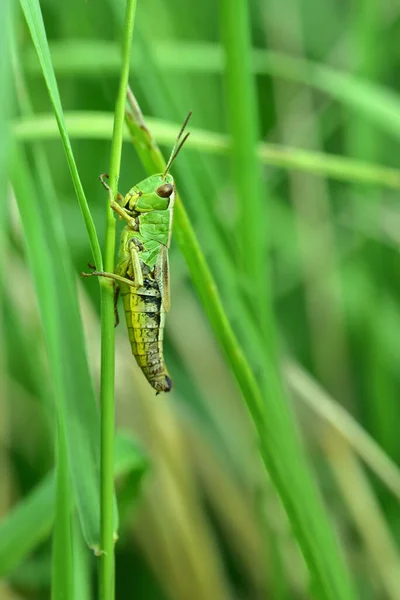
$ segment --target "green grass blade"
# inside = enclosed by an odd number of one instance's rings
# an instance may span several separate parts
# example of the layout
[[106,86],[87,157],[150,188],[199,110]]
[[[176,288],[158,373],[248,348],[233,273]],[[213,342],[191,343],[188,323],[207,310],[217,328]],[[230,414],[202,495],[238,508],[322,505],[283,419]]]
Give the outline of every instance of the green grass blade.
[[[400,555],[396,540],[378,502],[371,484],[357,458],[344,440],[336,435],[328,434],[321,440],[333,473],[346,505],[365,548],[369,560],[369,564],[374,565],[381,580],[381,585],[385,592],[385,596],[390,600],[398,600],[400,585]],[[357,494],[354,494],[354,485],[356,481]]]
[[118,431],[118,432],[115,438],[115,450],[114,473],[115,477],[127,476],[133,473],[142,473],[148,470],[148,461],[141,447],[132,436],[131,433],[123,431]]
[[[0,287],[6,279],[6,253],[8,217],[8,199],[9,145],[11,134],[11,105],[12,107],[10,56],[8,41],[12,30],[12,5],[11,0],[6,0],[0,4],[0,21],[2,25],[2,33],[0,41],[0,71],[2,75],[2,83],[0,87],[0,171],[1,175],[0,186]],[[1,343],[0,348],[0,419],[5,421],[5,400],[7,396],[6,379],[6,359],[5,346]],[[0,293],[0,339],[6,339],[4,328],[5,323],[3,319],[4,312],[3,307],[3,295]],[[0,469],[3,465],[3,451],[0,451]],[[0,434],[4,429],[0,426]]]
[[351,447],[400,502],[400,469],[396,464],[381,448],[376,442],[341,405],[337,402],[305,371],[293,361],[286,361],[284,370],[287,381],[293,392],[297,396],[321,419],[332,427],[338,434],[342,436]]
[[[6,0],[0,4],[0,15],[3,31],[0,41],[0,71],[2,74],[2,84],[0,87],[0,171],[2,175],[0,183],[0,193],[1,197],[0,208],[0,227],[4,227],[6,223],[5,214],[7,204],[5,200],[7,189],[7,178],[9,163],[9,143],[11,131],[10,123],[12,102],[13,102],[12,94],[10,61],[10,54],[8,42],[8,36],[11,36],[12,12],[11,14],[12,4],[11,0]],[[0,235],[0,244],[3,245],[2,235]]]
[[[182,202],[178,194],[175,203],[176,210],[174,233],[188,266],[191,277],[201,302],[228,363],[238,383],[258,437],[258,444],[263,461],[279,493],[308,566],[318,598],[333,600],[355,598],[351,581],[324,510],[306,461],[276,372],[266,358],[263,371],[267,384],[265,396],[262,395],[254,376],[227,318],[214,281],[198,242]],[[146,127],[136,101],[130,93],[129,98],[133,114],[127,114],[127,124],[137,143],[136,147],[145,167],[154,173],[163,172],[165,162],[150,132]]]
[[73,519],[73,563],[74,585],[74,598],[77,600],[91,600],[94,596],[92,590],[91,556],[88,554],[86,545],[81,533],[78,520],[75,516]]
[[[397,416],[396,386],[382,356],[384,352],[379,340],[382,328],[382,321],[372,320],[369,324],[369,338],[375,342],[363,346],[360,351],[365,367],[362,371],[364,378],[365,402],[368,407],[367,427],[378,442],[385,447],[392,456],[396,456],[398,435],[396,426]],[[380,43],[381,33],[382,8],[380,4],[368,1],[356,3],[353,13],[353,44],[356,50],[354,61],[356,75],[377,84],[386,74],[386,59],[390,59],[387,48]],[[386,136],[360,111],[353,110],[346,129],[345,148],[349,155],[357,159],[373,161],[379,158],[387,146]],[[360,190],[354,185],[349,208],[349,219],[356,227],[352,235],[363,243],[362,251],[357,256],[358,269],[361,273],[367,264],[366,277],[370,276],[371,265],[379,266],[384,260],[384,251],[382,247],[368,240],[363,231],[357,231],[357,225],[362,221],[364,214],[363,202],[356,201]],[[385,201],[377,190],[368,190],[367,200],[376,216],[373,222],[379,222],[379,214],[384,211]],[[394,407],[394,411],[388,409],[389,405]],[[387,312],[382,312],[382,318]],[[386,401],[382,403],[382,396]],[[357,265],[354,261],[353,268]]]
[[[349,107],[354,108],[380,127],[390,135],[398,138],[400,134],[400,113],[398,96],[385,87],[319,63],[295,58],[284,54],[258,49],[252,49],[252,64],[254,72],[261,75],[266,74],[280,77],[313,87],[326,93]],[[108,73],[118,73],[118,55],[116,45],[106,41],[69,40],[52,44],[55,69],[66,75],[79,73],[96,76],[104,69]],[[223,49],[219,44],[204,42],[160,41],[154,40],[153,50],[160,66],[169,71],[212,74],[224,71]],[[37,66],[28,52],[26,62],[30,72],[37,72]],[[134,61],[146,61],[146,56],[134,56]]]
[[58,428],[56,464],[56,499],[55,508],[56,512],[53,535],[52,552],[52,575],[51,596],[52,600],[74,600],[74,581],[72,561],[73,557],[72,544],[71,515],[71,508],[72,502],[68,459],[66,443],[63,429],[59,424]]
[[[69,553],[72,553],[69,525],[69,507],[67,512],[66,508],[70,503],[71,494],[67,452],[64,435],[61,424],[59,422],[56,434],[56,448],[57,458],[56,462],[57,488],[56,513],[55,525],[53,533],[52,571],[52,594],[56,597],[62,597],[63,589],[70,598],[73,578]],[[57,239],[64,256],[68,256],[69,252],[67,243],[63,229],[59,227],[59,222],[53,218],[52,209],[52,199],[56,198],[57,194],[44,148],[38,143],[34,143],[32,149],[34,171],[37,179],[38,187],[41,191],[41,200],[47,207],[47,216],[50,217],[51,229],[57,230]],[[16,49],[13,40],[12,49],[12,59],[17,99],[20,111],[24,116],[33,116],[34,112],[25,79],[20,66]],[[42,382],[44,375],[43,370],[40,374],[34,365],[33,369],[37,380]],[[68,551],[64,565],[62,558],[67,547]],[[48,394],[41,384],[39,388],[44,395]],[[19,326],[16,320],[13,327]]]
[[64,229],[55,204],[52,209],[47,204],[43,195],[42,203],[37,199],[35,186],[20,152],[16,150],[13,165],[12,180],[21,217],[28,258],[36,290],[46,342],[55,399],[60,421],[65,430],[73,486],[84,535],[89,546],[98,546],[100,541],[99,468],[99,415],[91,383],[84,347],[84,342],[75,286],[68,259],[62,252],[57,232]]
[[33,491],[17,504],[9,514],[5,516],[0,524],[0,576],[3,577],[11,573],[29,554],[32,550],[49,537],[55,519],[55,476],[53,472],[42,480]]
[[294,58],[278,53],[270,53],[266,54],[258,50],[255,56],[259,71],[279,76],[311,86],[323,91],[349,107],[356,109],[378,125],[387,133],[397,139],[400,134],[399,99],[391,90],[346,73],[326,67],[318,63]]
[[[49,273],[54,272],[54,282],[58,280],[57,289],[51,289],[51,285],[45,284],[40,269],[44,267],[39,256],[47,249],[39,250],[41,243],[26,230],[31,260],[34,271],[43,320],[46,331],[49,354],[54,362],[53,369],[61,426],[65,426],[70,464],[81,523],[87,543],[91,546],[99,546],[100,538],[99,482],[98,477],[99,459],[98,432],[99,420],[83,347],[83,337],[74,287],[71,279],[61,278],[54,264],[49,265]],[[28,24],[52,103],[75,189],[87,229],[96,266],[102,265],[101,253],[96,234],[81,183],[63,118],[62,108],[49,51],[39,3],[34,0],[22,0],[21,4]],[[63,319],[53,319],[49,312],[55,308],[58,293],[69,304]],[[28,185],[20,189],[19,204],[22,218],[28,216]],[[63,345],[63,335],[62,328],[67,323],[70,344]],[[76,401],[76,412],[71,409],[71,397]],[[53,243],[58,246],[56,232],[53,231]],[[61,254],[60,264],[65,264],[66,258]],[[29,231],[29,223],[25,220],[25,228]],[[74,381],[79,385],[74,390]],[[39,215],[35,214],[35,219],[39,220]],[[83,401],[77,403],[80,396]],[[52,217],[51,209],[47,212]],[[53,313],[57,315],[57,308]]]
[[[325,176],[335,180],[380,186],[400,190],[400,170],[381,165],[324,153],[305,150],[273,144],[259,143],[258,148],[258,156],[264,164],[288,170],[297,170]],[[65,118],[71,138],[109,140],[112,134],[113,117],[111,113],[95,112],[74,112],[65,114]],[[36,117],[19,119],[14,125],[14,131],[20,141],[49,140],[58,138],[58,129],[54,117],[50,115],[41,115]],[[191,134],[185,145],[185,149],[194,149],[218,155],[229,155],[231,147],[229,136],[191,127]],[[154,118],[146,117],[146,121],[160,143],[170,146],[175,140],[178,124],[166,122]],[[124,141],[130,139],[127,129],[124,133]]]
[[[101,545],[99,582],[100,586],[100,597],[105,600],[111,600],[114,596],[114,528],[113,524],[116,508],[114,504],[114,484],[113,467],[115,414],[114,401],[115,354],[114,321],[114,286],[112,281],[102,277],[100,281],[101,297]],[[136,8],[136,0],[127,0],[126,5],[122,53],[122,67],[114,120],[109,174],[110,180],[110,194],[115,198],[117,194],[121,157],[126,97],[128,83],[130,59]],[[105,271],[114,272],[115,239],[116,223],[112,209],[108,204],[106,216],[106,233],[104,257]]]
[[62,107],[52,63],[40,7],[39,0],[20,0],[21,5],[29,28],[34,46],[41,66],[42,71],[53,107],[65,153],[75,190],[85,223],[91,246],[93,257],[97,268],[101,270],[103,266],[101,251],[96,232],[78,172],[68,134],[65,124]]
[[118,493],[118,504],[120,517],[122,526],[136,506],[136,503],[139,498],[139,494],[143,479],[149,468],[149,463],[141,448],[134,443],[129,433],[120,432],[116,438],[116,446],[115,450],[120,458],[119,463],[120,472],[124,474],[124,482]]
[[[70,481],[68,462],[66,454],[68,450],[64,433],[75,435],[75,430],[63,431],[65,427],[64,421],[59,420],[58,434],[56,438],[58,442],[58,458],[62,461],[57,466],[57,516],[55,526],[53,546],[53,579],[52,594],[56,597],[63,597],[64,593],[72,598],[72,571],[71,562],[72,546],[69,513],[70,497],[72,493],[69,489]],[[51,173],[44,150],[40,145],[35,144],[33,148],[33,155],[35,168],[41,200],[40,205],[42,218],[44,219],[49,246],[53,248],[54,255],[58,254],[59,268],[66,274],[62,282],[65,286],[65,279],[70,279],[69,284],[71,292],[76,295],[70,272],[69,250],[60,215],[57,215],[52,203],[56,196],[56,192]],[[14,54],[14,69],[18,93],[18,98],[23,114],[33,115],[33,111],[27,88],[16,57]],[[98,454],[97,433],[98,421],[94,398],[92,393],[92,418],[85,436],[90,439],[89,431],[91,426],[92,436],[90,442],[92,454],[95,459]],[[77,482],[82,491],[78,496],[78,504],[82,504],[81,495],[87,493],[83,485]],[[96,490],[98,469],[93,472],[93,483]],[[69,307],[70,311],[77,310],[77,299]],[[92,512],[94,516],[99,512],[95,501],[95,506]],[[65,555],[65,564],[62,563]]]
[[269,288],[270,279],[265,258],[268,245],[268,234],[266,230],[266,186],[262,184],[261,166],[257,156],[257,146],[259,137],[258,126],[258,115],[254,79],[251,70],[251,43],[249,17],[249,6],[247,0],[222,0],[221,5],[221,23],[226,61],[225,75],[227,86],[226,102],[228,107],[230,131],[232,132],[232,163],[238,209],[238,215],[235,230],[237,234],[236,245],[239,250],[239,266],[244,276],[244,284],[251,303],[256,311],[266,338],[270,339],[270,347],[274,346],[274,327],[271,312],[271,294]]
[[[10,574],[35,548],[49,537],[55,519],[55,507],[56,489],[55,474],[51,472],[0,521],[0,578]],[[148,461],[141,449],[127,433],[117,433],[115,440],[114,469],[114,477],[131,477],[137,481],[141,480],[148,468]],[[136,497],[131,497],[130,500],[134,505]],[[135,493],[140,494],[140,485]],[[72,510],[72,503],[69,509]]]

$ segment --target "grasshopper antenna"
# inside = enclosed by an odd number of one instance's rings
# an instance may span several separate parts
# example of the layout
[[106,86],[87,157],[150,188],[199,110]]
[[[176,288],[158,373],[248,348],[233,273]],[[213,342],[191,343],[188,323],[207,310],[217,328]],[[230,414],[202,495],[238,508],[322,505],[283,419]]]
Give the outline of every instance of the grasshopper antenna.
[[171,154],[167,163],[166,168],[164,172],[162,177],[165,178],[170,169],[172,164],[178,155],[182,147],[190,134],[190,132],[186,133],[183,139],[181,140],[182,135],[192,114],[192,111],[190,111],[187,116],[179,132],[174,145],[172,149]]

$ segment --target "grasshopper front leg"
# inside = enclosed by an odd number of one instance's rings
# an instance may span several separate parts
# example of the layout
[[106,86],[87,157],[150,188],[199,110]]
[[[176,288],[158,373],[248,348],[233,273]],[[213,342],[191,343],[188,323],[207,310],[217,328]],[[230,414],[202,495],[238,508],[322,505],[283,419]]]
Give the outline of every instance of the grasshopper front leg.
[[[111,197],[112,200],[114,200],[111,189],[107,182],[104,180],[109,178],[109,177],[108,173],[104,173],[99,176],[99,179],[104,187],[108,192]],[[124,200],[124,198],[118,191],[117,193],[117,197],[118,201],[122,204]]]
[[110,205],[113,211],[114,210],[122,219],[126,220],[130,227],[134,228],[136,224],[135,219],[120,205],[124,203],[124,198],[118,191],[116,196],[120,204],[114,200],[113,192],[108,184],[104,179],[109,177],[107,173],[105,173],[101,175],[100,174],[99,178],[102,184],[109,193]]

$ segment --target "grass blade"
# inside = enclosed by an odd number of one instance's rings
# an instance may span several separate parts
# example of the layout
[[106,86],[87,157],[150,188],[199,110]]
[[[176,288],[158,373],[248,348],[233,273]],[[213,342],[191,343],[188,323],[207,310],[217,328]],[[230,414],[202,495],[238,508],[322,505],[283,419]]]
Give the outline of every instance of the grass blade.
[[87,552],[86,545],[81,533],[78,520],[75,516],[72,521],[73,521],[73,562],[74,584],[74,598],[77,600],[91,600],[94,596],[92,591],[91,562],[91,557]]
[[13,163],[12,180],[21,217],[29,262],[36,290],[45,337],[56,404],[61,423],[65,429],[71,475],[81,523],[87,543],[94,547],[100,544],[99,468],[99,416],[90,378],[84,347],[84,341],[75,287],[68,258],[63,254],[57,234],[59,230],[63,230],[61,217],[57,213],[56,205],[51,208],[46,204],[45,195],[41,203],[37,198],[34,183],[20,152],[16,149]]
[[[64,421],[59,419],[57,440],[58,446],[58,454],[61,464],[57,464],[57,515],[55,527],[53,549],[53,583],[52,592],[55,597],[61,597],[65,593],[72,597],[72,571],[71,562],[72,546],[70,524],[69,519],[70,491],[69,468],[67,464],[68,434],[74,441],[75,430],[64,431],[65,426]],[[57,213],[52,203],[56,196],[56,192],[51,173],[43,148],[36,144],[33,149],[33,158],[41,196],[40,211],[45,223],[46,234],[49,246],[53,248],[54,255],[58,257],[60,270],[64,270],[63,284],[67,279],[72,294],[76,293],[71,277],[70,270],[69,250],[61,218]],[[89,439],[90,450],[95,461],[98,452],[97,429],[99,425],[97,411],[92,391],[92,415],[88,414],[91,423],[86,423],[82,415],[77,418],[87,429],[86,435]],[[15,54],[14,55],[14,68],[19,101],[22,113],[32,115],[33,111],[27,88]],[[87,539],[88,543],[97,544],[95,537],[98,533],[98,525],[90,521],[90,516],[87,525],[83,524],[84,529],[92,530],[91,537]],[[90,457],[89,464],[94,464],[95,469],[92,475],[92,492],[96,493],[98,486],[96,465]],[[82,503],[82,494],[86,494],[85,486],[75,479],[75,483],[82,491],[77,493],[79,507]],[[77,300],[72,301],[69,310],[78,316]],[[94,503],[93,517],[100,513],[93,495]],[[64,553],[67,560],[63,566],[63,558]],[[81,518],[87,520],[80,509]],[[78,317],[78,327],[82,327]],[[83,473],[82,477],[87,477],[88,473]],[[90,441],[90,430],[93,436]],[[90,377],[86,370],[86,378]]]
[[[83,338],[75,290],[70,276],[59,282],[60,288],[51,290],[51,285],[44,282],[39,249],[42,243],[29,232],[30,237],[28,244],[42,308],[50,302],[50,310],[55,309],[57,293],[64,299],[61,289],[66,288],[65,292],[69,301],[66,312],[71,318],[68,325],[68,333],[71,345],[65,344],[68,354],[64,365],[62,338],[62,319],[54,321],[48,311],[42,310],[42,317],[47,333],[47,342],[50,356],[54,363],[59,359],[61,364],[54,364],[57,383],[56,388],[61,424],[65,423],[69,457],[81,523],[87,543],[93,547],[100,546],[100,518],[99,495],[99,452],[98,435],[99,419],[84,352],[77,347],[83,348]],[[42,69],[43,75],[49,92],[75,189],[88,233],[96,266],[102,266],[102,259],[99,244],[77,169],[64,120],[61,103],[55,78],[39,3],[37,0],[21,0],[21,4]],[[27,216],[28,212],[27,198],[28,186],[20,188],[19,203],[21,214]],[[53,244],[58,246],[56,231],[62,229],[61,218],[53,232]],[[81,377],[73,375],[74,371],[68,372],[68,365],[75,365],[75,373],[80,373]],[[54,210],[47,206],[49,217],[53,220]],[[60,263],[66,265],[66,260],[61,250]],[[71,397],[76,403],[76,413],[71,408]],[[54,271],[55,263],[49,265],[49,272]],[[54,281],[61,279],[56,270]],[[78,390],[74,389],[74,380],[78,385]],[[37,214],[34,220],[40,220]],[[27,220],[24,225],[29,228]]]
[[[371,564],[375,564],[377,572],[380,576],[383,588],[387,597],[391,600],[397,600],[400,587],[400,557],[398,547],[374,494],[373,489],[358,460],[347,443],[335,433],[331,431],[321,441],[326,451],[327,458],[345,502],[369,556]],[[357,495],[354,494],[354,482],[357,482]]]
[[[264,164],[288,170],[297,170],[325,176],[335,180],[380,186],[400,190],[400,170],[376,164],[335,155],[273,144],[258,143],[258,157]],[[109,140],[112,133],[113,117],[111,113],[95,112],[74,112],[65,114],[65,118],[71,138]],[[49,140],[58,138],[58,127],[52,115],[41,115],[36,117],[19,119],[14,125],[14,132],[21,141]],[[194,149],[218,155],[229,155],[231,148],[231,142],[228,136],[201,129],[191,128],[191,135],[185,144],[185,149]],[[160,143],[170,145],[174,142],[179,125],[146,116],[146,121]],[[128,131],[124,131],[124,141],[130,139]]]
[[0,524],[0,576],[3,577],[11,573],[28,555],[32,550],[49,537],[54,522],[55,512],[55,478],[54,473],[50,473],[41,483],[6,515]]
[[[6,280],[6,260],[8,213],[9,142],[11,137],[11,105],[12,107],[10,56],[8,41],[12,30],[12,0],[6,0],[0,4],[0,18],[2,25],[2,33],[0,41],[0,71],[2,75],[2,83],[0,87],[0,171],[1,175],[0,186],[0,288]],[[2,342],[0,347],[0,438],[4,443],[8,422],[7,416],[8,412],[6,402],[7,394],[6,355],[5,346]],[[4,296],[0,293],[0,339],[5,341]],[[9,495],[9,487],[5,478],[3,491],[0,495],[0,505],[8,503]],[[2,448],[0,452],[0,470],[6,472],[7,468],[6,451]]]
[[3,82],[0,88],[0,171],[2,175],[0,183],[0,224],[1,228],[0,233],[0,246],[3,252],[3,233],[2,230],[6,223],[6,210],[7,204],[5,200],[7,192],[7,176],[9,169],[9,143],[11,131],[10,123],[12,102],[11,83],[10,54],[8,42],[8,36],[11,35],[12,15],[12,4],[11,0],[6,0],[0,4],[0,16],[3,27],[3,32],[0,42],[0,70]]
[[120,471],[124,476],[125,480],[118,494],[118,504],[120,517],[122,526],[131,513],[132,509],[136,508],[136,503],[139,498],[139,493],[144,475],[148,472],[149,465],[148,461],[140,447],[135,445],[129,433],[119,432],[116,441],[116,451],[120,455],[119,464]]
[[226,61],[225,73],[227,86],[226,102],[228,106],[230,129],[232,133],[232,161],[238,209],[236,246],[240,249],[239,266],[243,273],[246,292],[251,289],[250,299],[260,319],[265,336],[273,340],[274,336],[269,306],[271,295],[268,289],[269,275],[266,271],[265,255],[268,245],[265,229],[266,217],[265,186],[262,187],[262,178],[261,167],[256,155],[257,145],[259,137],[255,85],[251,69],[249,13],[249,6],[246,0],[222,0],[221,5],[221,21]]
[[285,376],[293,392],[297,396],[324,422],[330,425],[364,461],[375,474],[380,479],[400,502],[400,469],[375,441],[342,406],[335,402],[321,386],[296,363],[287,360],[284,367]]
[[[313,87],[326,93],[337,100],[357,111],[376,124],[384,131],[397,139],[400,134],[399,97],[387,88],[359,77],[319,63],[296,58],[285,54],[259,49],[252,49],[252,66],[254,73],[272,75]],[[118,70],[118,55],[116,45],[106,41],[75,40],[74,44],[70,40],[52,44],[55,69],[66,75],[81,73],[87,76],[97,76],[99,70],[115,74]],[[160,67],[170,72],[193,73],[222,73],[224,69],[223,50],[220,44],[206,42],[160,41],[154,40],[153,49]],[[26,59],[28,70],[33,73],[37,72],[37,66],[28,53]],[[146,56],[134,56],[134,61],[146,61]]]
[[[101,297],[101,544],[100,565],[100,597],[106,600],[111,600],[114,596],[114,528],[113,524],[115,515],[114,498],[113,456],[114,452],[114,430],[115,426],[114,413],[115,344],[114,333],[114,286],[112,281],[102,277],[100,281]],[[109,173],[110,179],[110,195],[115,198],[118,190],[117,186],[120,168],[125,108],[127,87],[128,83],[130,59],[136,8],[136,0],[127,0],[126,5],[122,53],[122,68],[115,112]],[[114,272],[115,239],[116,224],[112,209],[108,204],[106,216],[106,233],[104,257],[105,271]]]
[[78,172],[64,119],[62,107],[49,49],[40,6],[39,0],[20,0],[21,6],[30,31],[33,43],[40,63],[43,75],[53,107],[71,176],[84,220],[90,241],[93,257],[97,268],[101,270],[103,266],[101,252],[96,232]]
[[[56,487],[55,474],[51,472],[25,497],[11,511],[0,523],[0,578],[8,575],[41,543],[50,536],[55,516],[55,495]],[[129,435],[124,433],[118,433],[115,440],[114,473],[115,477],[131,477],[136,480],[141,479],[148,468],[148,462],[141,449]],[[136,497],[131,497],[129,501],[134,502]],[[139,485],[136,494],[141,493]],[[72,510],[72,503],[69,509]]]
[[59,424],[58,426],[56,468],[56,514],[53,534],[52,555],[52,577],[51,596],[52,600],[74,600],[74,581],[72,561],[73,557],[72,549],[71,508],[72,503],[68,462],[67,448],[63,428]]

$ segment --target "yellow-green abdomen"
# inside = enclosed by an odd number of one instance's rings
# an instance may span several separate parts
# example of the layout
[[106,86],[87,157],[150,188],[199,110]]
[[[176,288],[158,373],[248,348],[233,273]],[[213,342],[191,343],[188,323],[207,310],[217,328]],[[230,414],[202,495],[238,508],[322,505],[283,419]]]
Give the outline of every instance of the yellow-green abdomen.
[[121,290],[132,352],[139,366],[154,389],[166,392],[171,390],[172,382],[166,368],[163,355],[163,337],[165,321],[165,312],[162,305],[160,292],[157,287],[148,288],[144,287],[136,289],[125,284],[121,284]]

